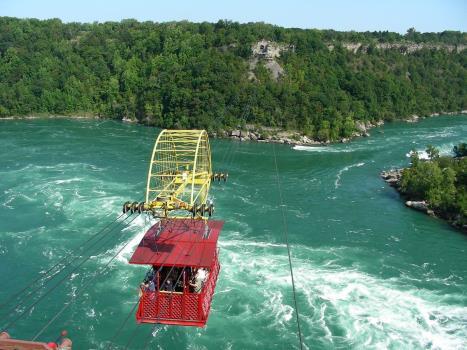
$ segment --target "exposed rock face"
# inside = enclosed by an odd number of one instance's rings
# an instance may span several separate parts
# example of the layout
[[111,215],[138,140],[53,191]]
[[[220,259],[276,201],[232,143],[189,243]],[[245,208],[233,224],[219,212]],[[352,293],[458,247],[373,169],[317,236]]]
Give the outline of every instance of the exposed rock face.
[[405,205],[416,210],[421,211],[426,213],[428,209],[428,205],[427,205],[426,201],[410,201],[410,200],[405,202]]
[[375,122],[368,122],[370,121],[365,122],[357,120],[355,121],[355,125],[356,131],[351,135],[354,137],[359,137],[363,136],[364,137],[370,137],[369,130],[372,128],[383,125],[384,121],[383,120]]
[[234,140],[245,141],[252,141],[270,143],[280,143],[294,145],[318,145],[322,143],[311,139],[305,135],[301,135],[297,132],[291,131],[279,131],[275,129],[270,128],[266,128],[266,130],[257,130],[252,126],[248,126],[246,130],[233,130],[226,134],[220,135],[218,136],[227,136]]
[[274,60],[270,60],[265,63],[265,67],[271,72],[273,78],[277,81],[280,77],[284,75],[284,69]]
[[276,60],[276,59],[280,57],[281,52],[287,51],[291,50],[294,51],[295,47],[291,45],[280,44],[272,41],[264,40],[264,39],[252,45],[252,57],[249,62],[249,69],[248,76],[250,80],[256,80],[256,77],[253,72],[258,62],[263,61],[265,62],[264,65],[271,73],[272,77],[277,81],[280,77],[284,75],[284,70]]
[[405,120],[406,122],[413,123],[418,122],[420,117],[419,116],[414,114],[415,115],[412,115],[406,119]]
[[230,136],[233,137],[240,137],[241,135],[241,131],[239,130],[233,130],[232,132],[231,130]]
[[396,188],[399,189],[400,187],[400,182],[402,175],[402,173],[403,169],[392,169],[390,170],[381,172],[381,176],[384,180],[387,183],[391,186]]
[[356,129],[360,132],[366,133],[367,131],[367,129],[365,123],[361,121],[356,121],[355,124]]
[[252,45],[252,56],[260,58],[267,60],[272,60],[280,57],[281,52],[290,50],[294,51],[294,46],[290,45],[280,44],[272,41],[264,40],[264,39]]
[[[421,43],[409,42],[401,42],[397,43],[377,43],[373,45],[374,48],[382,50],[389,50],[391,49],[396,50],[404,54],[410,54],[423,49],[436,50],[445,50],[449,52],[454,52],[459,53],[466,49],[467,47],[466,45],[458,44],[460,45],[436,44]],[[367,53],[369,49],[370,45],[365,44],[357,42],[355,43],[348,42],[344,42],[340,45],[346,49],[356,54],[359,50],[365,53]],[[335,45],[331,44],[328,44],[328,49],[331,51],[335,49]]]
[[139,121],[136,118],[132,119],[133,118],[129,118],[125,116],[125,117],[122,118],[122,122],[131,123],[136,123]]

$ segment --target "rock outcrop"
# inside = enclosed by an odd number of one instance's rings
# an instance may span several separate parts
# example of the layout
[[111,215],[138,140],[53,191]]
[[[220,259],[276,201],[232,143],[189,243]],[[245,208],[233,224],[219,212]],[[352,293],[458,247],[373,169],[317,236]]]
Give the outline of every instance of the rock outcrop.
[[400,188],[400,182],[402,175],[402,173],[403,169],[393,169],[386,171],[382,171],[380,175],[384,180],[387,183],[391,186],[394,187],[399,190]]
[[[462,44],[456,45],[440,44],[420,43],[410,42],[388,43],[376,43],[371,45],[358,42],[342,42],[341,46],[352,53],[356,53],[360,51],[366,54],[371,47],[381,50],[396,50],[403,54],[410,54],[418,51],[423,49],[436,50],[445,50],[449,52],[454,52],[459,53],[466,49],[467,46]],[[330,51],[335,49],[335,44],[328,44],[327,46]]]
[[252,141],[268,143],[279,143],[293,145],[318,145],[322,144],[321,142],[311,139],[307,136],[293,131],[280,131],[279,129],[267,128],[259,130],[249,125],[245,130],[238,129],[227,132],[222,132],[221,134],[213,136],[228,137],[240,141]]
[[271,72],[273,79],[277,81],[280,77],[284,75],[284,70],[277,61],[281,53],[289,50],[294,51],[295,47],[292,45],[281,44],[271,41],[264,39],[252,45],[251,49],[252,53],[252,57],[249,61],[249,69],[248,76],[250,80],[255,80],[257,79],[254,73],[254,70],[259,62],[263,62],[265,67]]

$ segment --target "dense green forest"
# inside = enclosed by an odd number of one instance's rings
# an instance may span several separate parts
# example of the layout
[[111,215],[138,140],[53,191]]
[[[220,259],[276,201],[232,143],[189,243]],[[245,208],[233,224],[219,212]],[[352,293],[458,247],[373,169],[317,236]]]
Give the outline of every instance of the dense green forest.
[[402,193],[412,200],[426,200],[429,206],[437,215],[454,223],[465,230],[467,226],[467,144],[463,143],[453,148],[455,157],[445,156],[441,157],[438,150],[432,146],[428,146],[426,151],[430,159],[429,161],[420,160],[417,152],[412,152],[411,159],[412,163],[410,167],[403,170],[400,185],[400,189]]
[[[81,114],[120,119],[127,118],[162,127],[188,128],[199,127],[213,131],[250,124],[298,130],[307,135],[323,140],[349,136],[353,132],[355,120],[370,121],[387,120],[444,111],[467,110],[467,50],[449,52],[445,49],[424,48],[409,54],[401,53],[399,49],[378,49],[377,43],[421,43],[460,47],[467,44],[467,34],[458,32],[420,33],[411,28],[406,35],[387,32],[338,32],[330,30],[288,29],[262,23],[241,24],[227,21],[215,23],[192,23],[188,22],[158,23],[129,20],[93,24],[63,23],[59,19],[41,20],[0,17],[0,117],[36,114]],[[292,47],[277,60],[285,72],[278,80],[274,79],[261,61],[254,69],[255,80],[248,75],[252,45],[263,38]],[[358,42],[367,44],[367,49],[353,52],[342,46],[347,42]]]

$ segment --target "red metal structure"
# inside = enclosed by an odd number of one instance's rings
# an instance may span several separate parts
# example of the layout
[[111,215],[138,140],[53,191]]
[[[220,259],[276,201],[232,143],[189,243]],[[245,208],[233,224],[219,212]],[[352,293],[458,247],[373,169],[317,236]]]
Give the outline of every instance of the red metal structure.
[[[142,264],[152,266],[153,272],[151,276],[152,288],[143,285],[136,317],[139,323],[158,323],[172,325],[193,326],[204,327],[207,321],[220,267],[218,259],[217,241],[223,225],[223,221],[209,221],[179,218],[163,219],[148,230],[130,260],[130,264]],[[192,283],[196,279],[196,283]]]
[[62,337],[61,341],[57,343],[53,342],[46,343],[42,342],[28,341],[20,340],[11,338],[7,332],[0,332],[0,350],[51,350],[59,348],[61,350],[72,350],[72,342],[69,338],[65,338],[67,331],[62,332]]

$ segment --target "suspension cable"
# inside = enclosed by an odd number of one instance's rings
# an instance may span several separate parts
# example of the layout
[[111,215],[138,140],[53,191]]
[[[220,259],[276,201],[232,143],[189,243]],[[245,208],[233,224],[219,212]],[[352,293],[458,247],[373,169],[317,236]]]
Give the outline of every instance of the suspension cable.
[[[23,316],[35,306],[45,297],[48,295],[58,287],[69,277],[79,268],[87,261],[93,256],[89,255],[81,262],[76,266],[68,273],[56,284],[42,295],[34,302],[22,312],[12,321],[6,325],[3,329],[8,329],[15,325],[17,321],[23,317]],[[126,228],[131,222],[135,220],[137,216],[136,216],[126,224]],[[106,240],[104,244],[99,248],[102,248],[110,240]],[[129,215],[124,219],[126,219],[131,215]],[[104,237],[102,237],[98,240],[100,240]],[[112,238],[112,236],[109,237]]]
[[[63,257],[55,264],[51,267],[42,275],[39,272],[39,276],[26,286],[16,293],[5,302],[0,305],[0,310],[9,304],[19,296],[31,287],[42,279],[46,279],[52,271],[70,257],[74,255],[74,251],[70,252]],[[113,221],[87,239],[79,248],[80,251],[82,251],[86,245],[93,239],[102,233],[113,224],[121,218],[124,214],[123,213]],[[61,270],[57,272],[54,276],[63,271],[63,267]]]
[[303,350],[303,344],[301,328],[300,323],[298,306],[294,278],[290,247],[289,243],[288,234],[288,228],[287,217],[286,213],[287,209],[286,205],[284,204],[281,185],[278,165],[277,161],[277,157],[274,142],[272,146],[273,150],[275,169],[281,211],[283,224],[283,231],[287,248],[288,258],[292,285],[294,304],[296,317],[297,329],[300,347]]
[[[80,289],[78,293],[73,296],[71,301],[64,305],[64,307],[53,317],[49,321],[34,337],[32,340],[34,341],[54,322],[69,306],[75,302],[78,296],[81,296],[96,278],[103,274],[109,267],[109,266],[122,251],[130,244],[131,240],[128,240],[108,262]],[[126,227],[137,218],[139,216],[135,216],[131,221],[127,223]],[[122,232],[123,230],[124,228],[122,228]]]
[[141,298],[138,298],[138,299],[134,304],[124,321],[120,326],[117,331],[117,332],[114,333],[114,335],[109,342],[107,347],[106,348],[106,349],[110,349],[114,340],[116,339],[121,332],[131,316],[134,312],[139,303]]
[[[69,266],[76,261],[84,257],[80,255],[76,255],[72,260],[67,262],[63,267],[63,268],[56,273],[44,282],[40,288],[42,288],[50,282],[62,272]],[[16,310],[19,306],[24,305],[27,301],[28,297],[38,291],[35,289],[31,289],[26,295],[22,296],[22,298],[16,305],[9,309],[5,315],[8,315]],[[97,241],[93,242],[88,249],[92,249],[95,245],[103,239],[118,226],[117,226],[109,231],[102,234]],[[90,254],[78,267],[88,260],[91,256]],[[117,219],[106,227],[109,227],[119,219]],[[130,215],[129,215],[122,220],[125,221]],[[67,275],[68,276],[76,270],[76,267],[72,272]],[[119,218],[122,216],[120,214]]]
[[151,330],[144,345],[144,346],[143,350],[146,350],[150,344],[151,344],[153,339],[152,334],[153,334],[155,330],[158,325],[159,324],[155,324],[151,329]]

